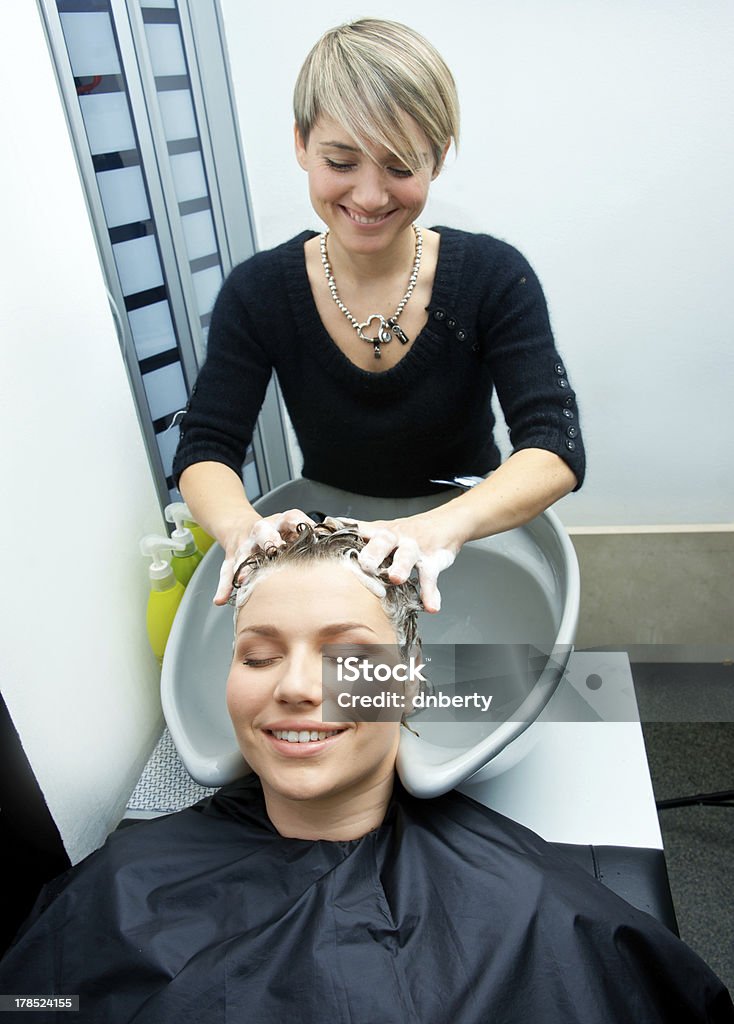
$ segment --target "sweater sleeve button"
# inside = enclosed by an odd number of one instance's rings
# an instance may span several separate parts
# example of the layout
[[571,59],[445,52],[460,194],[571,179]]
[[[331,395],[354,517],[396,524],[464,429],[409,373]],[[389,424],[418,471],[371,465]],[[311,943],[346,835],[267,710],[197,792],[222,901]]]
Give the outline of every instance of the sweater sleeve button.
[[563,389],[567,389],[569,385],[568,380],[563,377],[559,377],[557,381],[558,386]]
[[571,410],[567,408],[563,408],[562,412],[564,417],[568,419],[572,419],[574,418],[574,414]]
[[565,369],[562,363],[557,362],[554,367],[556,374],[562,377],[565,376]]
[[439,308],[434,311],[433,315],[435,320],[440,321],[445,320],[446,314],[444,310]]
[[456,338],[461,342],[465,341],[467,336],[465,330],[460,329],[456,331]]
[[566,448],[570,451],[575,451],[576,447],[575,441],[571,440],[568,440],[564,443],[566,444]]
[[446,322],[447,327],[452,330],[456,327],[456,322],[455,318],[451,317],[449,317]]
[[568,437],[573,439],[577,437],[578,433],[578,428],[574,426],[569,426],[566,432]]
[[564,404],[566,408],[570,408],[573,406],[574,402],[574,398],[570,395],[566,400],[565,398]]

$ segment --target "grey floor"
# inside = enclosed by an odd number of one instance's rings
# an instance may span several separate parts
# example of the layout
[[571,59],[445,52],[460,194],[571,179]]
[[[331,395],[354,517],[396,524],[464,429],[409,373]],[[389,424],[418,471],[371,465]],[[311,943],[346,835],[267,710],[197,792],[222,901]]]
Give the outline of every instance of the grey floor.
[[[633,664],[633,674],[656,801],[734,789],[734,669],[731,665]],[[694,806],[658,810],[674,904],[682,938],[706,961],[734,993],[734,806]],[[720,720],[713,720],[712,710]]]

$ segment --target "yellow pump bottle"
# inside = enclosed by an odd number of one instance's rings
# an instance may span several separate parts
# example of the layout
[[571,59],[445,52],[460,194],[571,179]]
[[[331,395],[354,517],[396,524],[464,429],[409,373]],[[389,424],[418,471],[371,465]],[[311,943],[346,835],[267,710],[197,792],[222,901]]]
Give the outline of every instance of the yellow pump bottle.
[[167,522],[175,524],[175,528],[172,532],[171,539],[184,544],[183,548],[174,547],[171,565],[175,575],[185,588],[193,574],[203,557],[202,553],[197,548],[192,532],[184,526],[184,519],[191,514],[183,502],[169,504],[164,511]]
[[179,605],[184,593],[184,586],[176,577],[170,564],[161,555],[161,551],[171,551],[177,548],[183,549],[186,545],[179,541],[152,534],[142,538],[140,542],[141,553],[153,559],[148,569],[150,588],[146,614],[147,633],[151,648],[161,664],[169,634]]
[[188,528],[193,534],[197,549],[204,555],[215,542],[214,538],[209,535],[203,528],[193,520],[188,519],[184,521],[184,526]]
[[183,525],[191,531],[193,535],[197,549],[204,555],[215,542],[215,539],[207,533],[203,527],[194,520],[188,506],[183,502]]

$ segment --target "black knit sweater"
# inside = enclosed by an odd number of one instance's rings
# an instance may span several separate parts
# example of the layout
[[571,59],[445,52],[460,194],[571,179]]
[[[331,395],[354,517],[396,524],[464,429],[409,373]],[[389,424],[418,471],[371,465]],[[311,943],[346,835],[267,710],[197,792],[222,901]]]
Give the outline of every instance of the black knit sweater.
[[356,493],[387,497],[419,496],[439,490],[430,479],[486,474],[502,461],[493,437],[492,393],[495,387],[509,428],[513,449],[540,448],[555,452],[569,464],[581,486],[585,464],[575,396],[553,340],[545,301],[538,279],[523,256],[511,246],[492,237],[437,226],[441,239],[428,323],[402,359],[387,372],[369,372],[354,365],[333,342],[320,320],[307,276],[303,245],[316,232],[306,231],[274,249],[257,254],[234,269],[222,287],[212,315],[207,359],[200,373],[184,420],[174,464],[175,480],[192,463],[218,460],[239,473],[271,373],[275,369],[303,454],[303,476]]

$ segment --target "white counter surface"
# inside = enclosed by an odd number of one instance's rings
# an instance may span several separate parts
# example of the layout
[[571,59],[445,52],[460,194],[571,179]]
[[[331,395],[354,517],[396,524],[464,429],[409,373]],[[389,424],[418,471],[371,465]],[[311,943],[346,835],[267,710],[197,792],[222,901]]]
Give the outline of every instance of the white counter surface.
[[[624,652],[573,652],[565,676],[542,717],[526,731],[528,752],[517,764],[496,777],[480,783],[464,783],[459,790],[534,830],[549,841],[581,844],[614,845],[663,849],[661,836],[628,657]],[[565,717],[565,721],[550,720]]]

